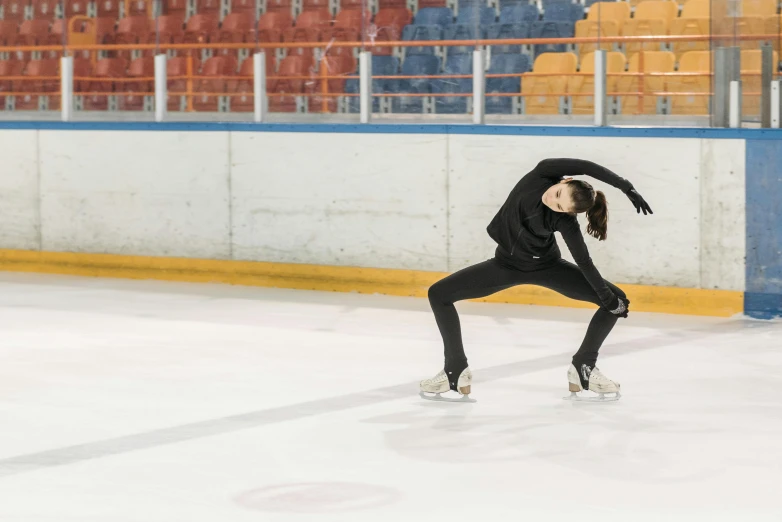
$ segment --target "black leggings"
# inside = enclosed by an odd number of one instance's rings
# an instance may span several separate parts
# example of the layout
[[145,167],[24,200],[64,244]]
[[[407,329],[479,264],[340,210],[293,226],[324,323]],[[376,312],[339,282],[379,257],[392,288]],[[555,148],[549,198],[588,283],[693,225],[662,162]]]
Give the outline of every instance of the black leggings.
[[[618,317],[604,308],[597,295],[579,268],[572,263],[561,259],[539,270],[531,271],[521,271],[501,262],[495,258],[461,270],[439,281],[429,289],[428,297],[444,342],[445,360],[445,371],[458,376],[468,366],[463,347],[459,317],[453,303],[463,300],[485,297],[517,285],[532,284],[550,289],[572,299],[594,303],[600,307],[592,318],[585,337],[572,362],[578,367],[581,363],[594,367],[600,347],[616,323]],[[605,282],[618,297],[626,298],[625,292],[609,282]]]

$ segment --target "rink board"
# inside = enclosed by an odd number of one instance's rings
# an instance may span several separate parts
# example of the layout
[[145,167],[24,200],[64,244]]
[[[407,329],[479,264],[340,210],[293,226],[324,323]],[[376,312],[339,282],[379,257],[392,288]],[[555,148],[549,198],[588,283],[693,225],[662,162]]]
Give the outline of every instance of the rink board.
[[[653,217],[638,216],[621,192],[594,183],[607,194],[610,210],[609,241],[586,240],[600,272],[635,294],[634,309],[726,316],[743,311],[746,291],[747,312],[770,316],[782,311],[779,270],[780,226],[767,209],[780,199],[778,131],[756,130],[404,125],[318,125],[34,123],[0,123],[5,169],[0,173],[2,230],[0,242],[3,269],[245,284],[413,295],[426,295],[411,279],[428,284],[447,273],[493,256],[494,245],[484,229],[518,178],[545,157],[570,156],[598,161],[631,180],[656,211]],[[574,306],[572,301],[532,289],[521,289],[496,296],[498,301]],[[75,254],[64,262],[57,252]]]

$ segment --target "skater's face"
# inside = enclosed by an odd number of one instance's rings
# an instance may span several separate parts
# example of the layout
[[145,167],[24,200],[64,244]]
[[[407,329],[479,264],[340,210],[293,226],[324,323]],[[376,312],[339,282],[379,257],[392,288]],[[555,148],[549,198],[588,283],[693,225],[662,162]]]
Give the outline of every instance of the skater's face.
[[543,195],[542,200],[545,205],[555,212],[570,213],[574,213],[574,207],[571,195],[571,186],[567,183],[571,180],[569,178],[549,188]]

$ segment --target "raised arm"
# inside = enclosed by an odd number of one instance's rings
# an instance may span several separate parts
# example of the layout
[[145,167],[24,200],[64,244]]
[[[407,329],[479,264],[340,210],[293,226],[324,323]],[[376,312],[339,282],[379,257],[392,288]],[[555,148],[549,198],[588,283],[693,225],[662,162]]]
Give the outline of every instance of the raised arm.
[[602,166],[587,160],[564,158],[544,159],[534,169],[543,177],[559,180],[566,177],[585,175],[606,183],[622,191],[632,202],[638,213],[643,211],[644,215],[653,213],[647,202],[643,198],[634,188],[631,182]]
[[554,158],[542,160],[535,168],[541,176],[556,179],[580,175],[586,175],[608,184],[625,192],[630,190],[634,187],[629,181],[619,176],[610,170],[593,162],[586,160],[566,158]]

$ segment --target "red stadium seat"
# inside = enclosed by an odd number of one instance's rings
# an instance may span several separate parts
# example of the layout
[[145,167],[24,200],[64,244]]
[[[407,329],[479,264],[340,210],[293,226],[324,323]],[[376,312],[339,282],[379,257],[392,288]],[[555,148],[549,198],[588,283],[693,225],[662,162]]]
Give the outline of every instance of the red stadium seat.
[[[356,68],[356,60],[351,53],[343,53],[335,54],[329,53],[320,63],[322,73],[325,66],[328,76],[341,75],[349,75],[355,72]],[[322,80],[316,80],[314,83],[314,94],[308,98],[308,111],[313,113],[328,112],[337,112],[337,98],[334,96],[322,96]],[[342,79],[330,79],[326,81],[328,94],[340,94],[344,93],[346,80]],[[324,101],[327,103],[324,111]]]
[[[250,13],[241,12],[239,13],[232,13],[225,17],[221,27],[216,36],[212,41],[218,43],[255,43],[255,38],[254,19]],[[217,49],[214,55],[227,55],[238,56],[238,50],[224,49]]]
[[14,92],[20,83],[18,80],[6,80],[2,78],[17,76],[21,76],[25,63],[18,60],[4,60],[0,62],[0,110],[4,110],[6,107],[6,96],[2,93],[9,92]]
[[362,6],[365,2],[365,0],[341,0],[340,5],[340,10],[362,10]]
[[447,3],[446,0],[419,0],[418,8],[420,9],[430,7],[447,7]]
[[93,67],[91,59],[79,58],[74,58],[73,64],[74,84],[74,93],[84,93],[89,84],[89,80],[82,80],[78,78],[87,78],[91,76]]
[[255,20],[258,14],[256,8],[256,0],[231,0],[230,13],[235,14],[243,13],[251,15],[252,19]]
[[187,15],[187,0],[163,0],[164,7],[163,8],[163,13],[166,15],[170,15],[177,16],[184,20]]
[[[331,41],[332,39],[338,41],[360,41],[362,26],[366,30],[370,25],[370,14],[368,10],[363,12],[360,10],[342,10],[337,15],[333,27],[322,30],[321,35],[321,41]],[[365,16],[364,23],[362,25],[362,14]]]
[[147,42],[151,29],[151,21],[145,16],[129,16],[120,20],[115,35],[115,43],[123,45],[132,45]]
[[219,108],[219,98],[221,94],[227,93],[228,77],[236,75],[237,69],[237,61],[231,56],[220,56],[209,58],[204,64],[200,76],[211,77],[215,78],[196,81],[195,94],[193,101],[193,106],[196,111],[203,112],[216,112]]
[[259,20],[258,25],[258,41],[264,43],[277,42],[281,42],[283,33],[293,27],[293,17],[290,11],[274,11],[263,14]]
[[97,12],[97,17],[101,18],[103,17],[117,19],[119,18],[120,2],[123,0],[95,0],[95,4]]
[[150,17],[151,8],[153,4],[151,0],[132,0],[128,5],[128,11],[125,16],[143,16]]
[[3,20],[21,23],[25,16],[25,7],[27,4],[27,0],[3,0],[0,3],[3,9]]
[[[165,15],[158,17],[156,26],[150,27],[150,31],[147,38],[147,43],[174,44],[178,44],[183,42],[184,38],[184,18],[179,15]],[[145,54],[152,55],[157,54],[157,51],[152,51]]]
[[329,0],[302,0],[302,11],[305,12],[310,11],[314,11],[329,10]]
[[216,16],[207,14],[197,14],[189,18],[186,25],[184,37],[184,43],[204,43],[209,42],[212,38],[216,36],[219,30],[219,21]]
[[109,94],[121,90],[124,84],[121,83],[117,85],[111,80],[115,78],[124,78],[127,65],[126,59],[121,58],[110,58],[97,61],[92,77],[99,78],[88,83],[86,87],[87,94],[84,98],[84,110],[98,110],[102,111],[108,109],[108,100]]
[[[15,44],[17,46],[32,46],[43,45],[48,41],[49,31],[49,22],[46,20],[26,20],[20,25]],[[17,60],[21,60],[28,61],[31,57],[31,51],[16,51],[15,56]]]
[[87,16],[88,0],[64,0],[65,14],[65,18],[70,18],[74,16]]
[[32,0],[31,6],[32,8],[32,16],[33,20],[43,20],[51,22],[55,19],[56,7],[59,2],[56,0]]
[[206,14],[214,16],[219,20],[220,18],[221,4],[221,0],[197,0],[196,5],[196,14]]
[[317,11],[306,11],[300,14],[296,21],[296,26],[285,30],[283,34],[283,42],[315,42],[319,41],[320,32],[330,26],[331,20],[331,14],[326,10],[321,10]]
[[407,9],[407,0],[378,0],[378,7],[379,11],[386,9]]
[[277,76],[298,76],[301,78],[276,80],[271,82],[268,92],[274,94],[286,94],[289,96],[269,96],[269,108],[270,112],[296,112],[296,100],[295,96],[305,93],[306,85],[312,83],[316,76],[312,59],[310,55],[288,55],[280,64]]
[[150,93],[154,92],[154,57],[142,57],[131,62],[128,68],[127,78],[140,78],[139,82],[127,82],[119,85],[117,90],[128,93],[140,93],[123,95],[118,97],[118,109],[128,111],[140,111],[144,109],[144,93]]
[[18,24],[14,21],[4,20],[0,20],[0,45],[5,46],[10,46],[14,45],[17,39],[19,29]]
[[266,0],[266,13],[283,11],[288,13],[292,15],[293,13],[292,9],[293,7],[293,0]]
[[[412,23],[412,13],[407,9],[381,9],[375,17],[374,25],[370,27],[367,33],[367,39],[371,41],[381,42],[386,41],[397,41],[401,40],[402,30],[404,26]],[[391,55],[393,50],[390,46],[381,48],[374,48],[372,52],[378,55]]]
[[186,105],[186,97],[176,93],[184,93],[187,89],[187,80],[179,77],[187,76],[188,72],[187,64],[189,59],[193,59],[192,73],[197,75],[198,67],[193,58],[185,57],[176,57],[167,60],[167,86],[168,94],[167,107],[169,111],[178,111],[183,110],[183,106]]
[[[232,112],[252,112],[254,109],[254,82],[252,78],[244,78],[231,83],[230,92],[240,94],[240,96],[232,96],[230,107]],[[239,76],[246,77],[252,77],[254,74],[253,61],[252,56],[242,62],[239,72]],[[274,74],[275,61],[273,55],[267,53],[266,70],[267,77]],[[271,81],[267,80],[267,89]]]
[[[41,97],[37,93],[47,93],[49,100],[49,110],[55,110],[59,108],[59,101],[60,83],[59,78],[55,79],[43,79],[31,79],[15,84],[15,88],[20,92],[31,93],[20,96],[16,96],[15,103],[16,110],[39,110],[39,105]],[[59,60],[55,59],[42,59],[30,61],[24,69],[22,76],[39,77],[59,77]]]

